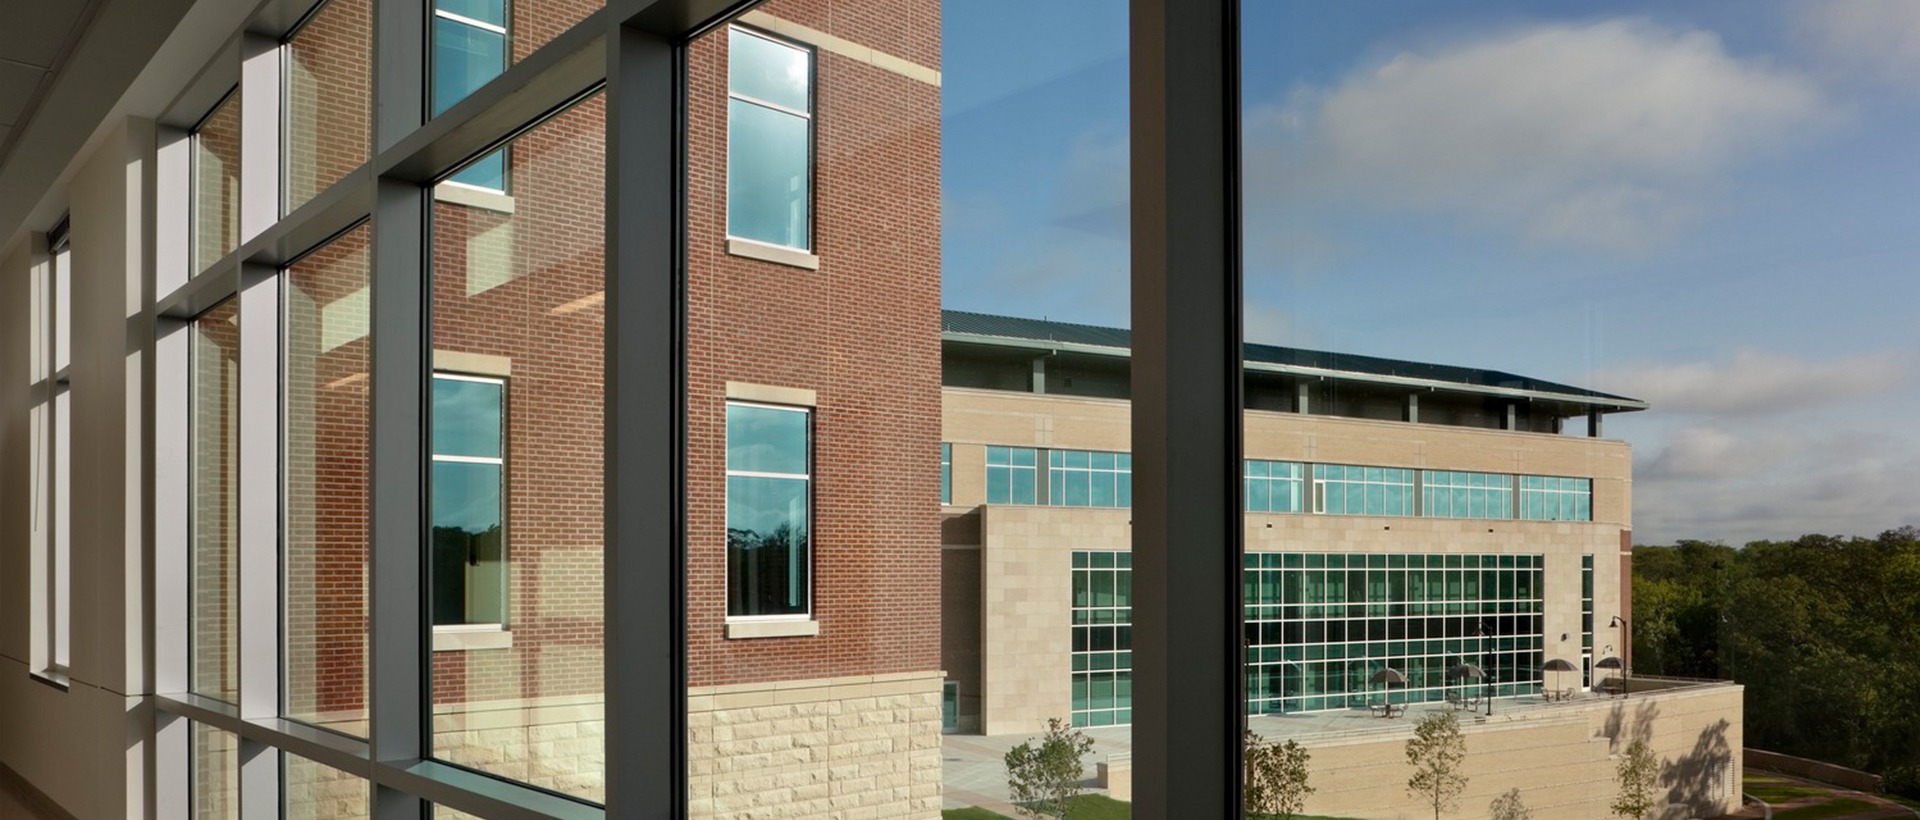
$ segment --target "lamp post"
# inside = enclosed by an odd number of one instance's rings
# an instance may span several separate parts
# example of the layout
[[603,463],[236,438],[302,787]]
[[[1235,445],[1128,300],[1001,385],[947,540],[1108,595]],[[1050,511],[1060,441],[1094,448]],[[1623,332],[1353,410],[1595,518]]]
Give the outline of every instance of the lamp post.
[[1631,638],[1631,627],[1627,618],[1615,614],[1608,627],[1622,630],[1623,661],[1622,676],[1622,693],[1623,699],[1627,694],[1626,680],[1631,676],[1631,665],[1630,661],[1632,649]]

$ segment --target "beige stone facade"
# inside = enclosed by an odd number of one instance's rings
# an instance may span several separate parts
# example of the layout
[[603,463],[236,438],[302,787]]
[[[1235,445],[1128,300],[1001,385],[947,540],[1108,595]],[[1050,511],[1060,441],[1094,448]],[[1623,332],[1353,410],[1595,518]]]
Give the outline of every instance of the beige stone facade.
[[688,721],[690,815],[728,820],[799,817],[863,820],[902,818],[935,820],[941,809],[941,672],[866,675],[760,684],[723,685],[690,688]]
[[[1518,788],[1536,820],[1590,820],[1612,816],[1608,806],[1618,795],[1616,771],[1621,751],[1635,739],[1645,740],[1659,761],[1655,793],[1659,820],[1718,816],[1739,809],[1742,769],[1742,687],[1730,684],[1683,686],[1654,693],[1642,691],[1623,699],[1599,698],[1489,719],[1462,714],[1468,785],[1451,817],[1467,819],[1488,817],[1488,803],[1507,790]],[[1412,773],[1402,750],[1411,732],[1410,722],[1397,729],[1347,737],[1301,737],[1311,754],[1311,781],[1316,790],[1305,806],[1309,814],[1382,820],[1414,820],[1432,815],[1403,786]]]
[[[987,734],[1030,732],[1069,712],[1071,553],[1076,550],[1129,550],[1131,541],[1130,510],[986,504],[985,447],[995,445],[1126,452],[1131,449],[1130,406],[1125,400],[947,387],[944,396],[943,440],[952,444],[951,493],[944,539],[947,573],[977,584],[971,591],[946,583],[948,621],[978,621],[977,652],[945,640],[948,671],[960,685],[959,729]],[[1593,661],[1624,653],[1626,630],[1610,626],[1615,615],[1631,616],[1621,598],[1624,551],[1631,529],[1631,447],[1618,440],[1250,410],[1246,418],[1246,457],[1272,460],[1589,478],[1592,482],[1592,521],[1584,522],[1250,513],[1244,521],[1248,552],[1400,553],[1540,555],[1544,557],[1544,656],[1582,663],[1582,558],[1594,557]]]

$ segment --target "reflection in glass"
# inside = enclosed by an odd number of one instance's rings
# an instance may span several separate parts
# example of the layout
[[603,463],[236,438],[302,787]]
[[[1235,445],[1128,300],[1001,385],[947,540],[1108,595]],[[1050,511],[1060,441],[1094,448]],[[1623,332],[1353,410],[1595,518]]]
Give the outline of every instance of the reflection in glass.
[[809,247],[808,210],[810,195],[810,174],[809,119],[736,98],[729,105],[728,206],[728,233],[733,236],[797,248]]
[[370,784],[362,778],[290,753],[282,753],[284,780],[283,803],[283,820],[359,820],[370,816]]
[[239,246],[240,96],[237,89],[210,113],[193,134],[193,189],[191,197],[193,235],[191,269],[196,275]]
[[197,820],[237,820],[239,816],[239,742],[237,736],[199,723],[191,723],[190,727],[192,780],[189,797],[192,819]]
[[728,616],[804,615],[809,609],[811,556],[808,547],[810,413],[798,409],[731,404],[727,408],[727,502]]
[[362,226],[311,252],[286,270],[283,366],[283,492],[284,699],[286,716],[358,736],[365,735],[367,676],[367,561],[369,538],[369,367],[372,341],[369,326],[369,228]]
[[233,703],[237,702],[238,592],[237,588],[238,532],[237,505],[238,367],[239,363],[237,303],[231,297],[192,322],[192,382],[191,388],[192,484],[191,547],[192,551],[190,688],[193,692]]
[[603,799],[603,471],[604,103],[597,95],[516,138],[509,150],[516,206],[509,212],[442,200],[433,203],[432,346],[436,368],[432,397],[431,517],[429,600],[435,625],[432,663],[433,753],[438,758],[591,800]]
[[291,212],[365,162],[369,155],[371,118],[371,68],[365,56],[372,49],[371,0],[328,0],[288,41],[285,51],[286,91],[283,130],[285,189],[284,211]]

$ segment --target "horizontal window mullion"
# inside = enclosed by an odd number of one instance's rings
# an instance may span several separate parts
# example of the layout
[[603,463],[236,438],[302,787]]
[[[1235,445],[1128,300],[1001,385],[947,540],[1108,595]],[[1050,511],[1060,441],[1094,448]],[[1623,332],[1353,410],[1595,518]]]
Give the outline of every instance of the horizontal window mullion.
[[505,462],[504,457],[470,456],[439,454],[434,454],[431,459],[436,462],[480,464],[503,466]]
[[802,480],[810,480],[810,474],[799,474],[787,473],[729,470],[725,473],[729,477]]
[[486,22],[440,9],[435,9],[434,13],[436,17],[505,36],[508,32],[505,26]]
[[728,98],[748,103],[777,112],[792,115],[807,120],[811,120],[812,116],[810,112],[796,109],[768,101],[739,92],[730,92]]

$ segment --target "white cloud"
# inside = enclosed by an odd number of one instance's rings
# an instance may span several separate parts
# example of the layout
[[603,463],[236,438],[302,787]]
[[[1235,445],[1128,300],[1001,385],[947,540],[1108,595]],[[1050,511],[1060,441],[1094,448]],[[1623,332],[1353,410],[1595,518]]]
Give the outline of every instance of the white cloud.
[[[1692,430],[1676,434],[1646,468],[1637,469],[1634,508],[1636,542],[1655,544],[1686,538],[1717,540],[1736,545],[1759,539],[1789,539],[1811,533],[1869,536],[1894,527],[1920,523],[1920,455],[1909,443],[1889,439],[1881,432],[1853,431],[1814,435],[1783,429]],[[1842,458],[1833,453],[1859,449],[1854,445],[1871,439],[1874,452]],[[1705,464],[1680,468],[1680,460],[1705,457]]]
[[1804,436],[1776,430],[1732,430],[1708,426],[1678,428],[1667,435],[1663,447],[1636,469],[1638,478],[1651,483],[1673,480],[1727,479],[1757,475],[1805,452],[1810,443]]
[[1637,365],[1603,371],[1591,380],[1603,390],[1645,400],[1662,413],[1686,413],[1719,416],[1755,416],[1814,406],[1830,406],[1835,402],[1888,392],[1905,384],[1914,367],[1910,355],[1884,353],[1829,360],[1797,359],[1754,350],[1740,350],[1725,360]]
[[1909,0],[1846,0],[1846,2],[1800,3],[1794,7],[1798,23],[1833,66],[1920,89],[1915,75],[1920,72],[1920,4]]
[[1613,21],[1584,25],[1544,25],[1422,53],[1404,52],[1377,66],[1358,70],[1327,89],[1296,88],[1285,103],[1260,106],[1248,113],[1247,169],[1254,210],[1344,198],[1363,204],[1452,214],[1541,242],[1628,249],[1654,244],[1700,217],[1724,169],[1780,148],[1828,118],[1828,106],[1809,79],[1758,60],[1738,59],[1710,32],[1669,30],[1644,21]]

